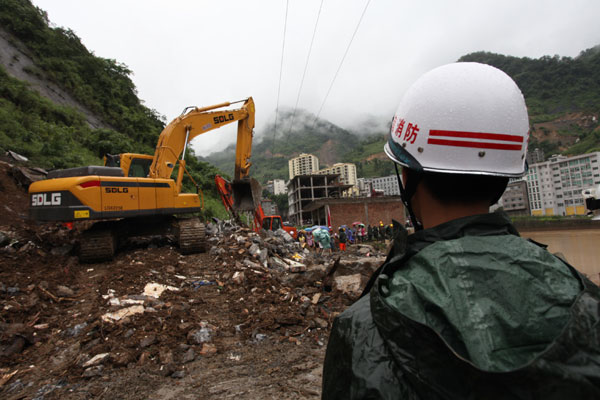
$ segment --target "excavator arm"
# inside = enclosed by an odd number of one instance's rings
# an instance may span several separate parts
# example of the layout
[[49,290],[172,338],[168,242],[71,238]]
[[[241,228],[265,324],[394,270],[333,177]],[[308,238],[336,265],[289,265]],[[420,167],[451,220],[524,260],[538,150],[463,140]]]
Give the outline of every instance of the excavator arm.
[[[149,178],[170,178],[177,162],[184,167],[183,157],[188,143],[199,135],[231,123],[238,121],[235,167],[235,180],[239,180],[247,177],[249,172],[253,130],[255,122],[255,108],[253,99],[248,97],[241,108],[232,110],[210,111],[220,108],[229,106],[234,103],[227,102],[211,106],[187,110],[174,120],[161,132],[155,152],[154,159],[150,167]],[[181,167],[179,175],[183,174]],[[177,183],[180,187],[180,178]]]

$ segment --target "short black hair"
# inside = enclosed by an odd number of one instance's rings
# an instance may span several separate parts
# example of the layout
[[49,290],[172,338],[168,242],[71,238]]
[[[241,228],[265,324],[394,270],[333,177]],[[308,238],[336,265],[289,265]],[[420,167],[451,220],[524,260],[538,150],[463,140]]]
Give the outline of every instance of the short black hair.
[[[421,172],[421,182],[425,184],[434,197],[441,201],[449,203],[470,203],[486,201],[491,205],[497,202],[504,192],[510,178],[485,175],[457,174],[426,172]],[[416,178],[414,171],[408,170],[408,180]]]

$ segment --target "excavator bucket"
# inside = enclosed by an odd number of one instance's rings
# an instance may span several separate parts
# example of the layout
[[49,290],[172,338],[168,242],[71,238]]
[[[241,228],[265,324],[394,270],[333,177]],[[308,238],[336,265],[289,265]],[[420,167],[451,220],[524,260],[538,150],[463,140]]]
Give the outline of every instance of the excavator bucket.
[[232,184],[233,196],[234,202],[233,209],[237,211],[252,211],[260,204],[262,196],[262,189],[260,183],[253,178],[243,178],[245,179],[234,180]]

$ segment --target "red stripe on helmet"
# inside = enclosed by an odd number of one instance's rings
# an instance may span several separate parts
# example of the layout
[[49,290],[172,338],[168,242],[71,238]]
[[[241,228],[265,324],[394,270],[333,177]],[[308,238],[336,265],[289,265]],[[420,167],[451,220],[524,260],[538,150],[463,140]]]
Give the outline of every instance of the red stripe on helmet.
[[435,136],[454,137],[463,138],[484,139],[513,142],[522,143],[523,141],[523,136],[502,134],[489,133],[473,132],[454,131],[438,130],[430,130],[429,136]]
[[451,146],[456,147],[464,147],[485,149],[508,150],[522,150],[522,145],[512,144],[496,143],[484,142],[462,141],[441,139],[429,138],[428,140],[428,144],[437,145]]

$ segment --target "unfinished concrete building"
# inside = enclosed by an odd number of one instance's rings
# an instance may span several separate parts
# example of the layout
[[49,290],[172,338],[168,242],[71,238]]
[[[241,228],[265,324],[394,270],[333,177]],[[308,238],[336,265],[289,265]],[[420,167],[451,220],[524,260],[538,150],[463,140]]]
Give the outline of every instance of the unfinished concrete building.
[[333,198],[340,198],[345,190],[347,190],[353,185],[341,184],[339,180],[339,174],[321,174],[317,175],[299,175],[290,180],[288,184],[288,192],[289,218],[290,222],[298,226],[305,225],[309,225],[313,223],[310,212],[305,212],[304,209],[308,204],[318,199]]

